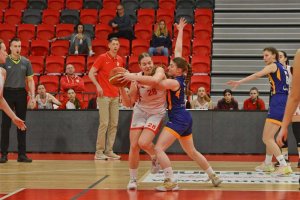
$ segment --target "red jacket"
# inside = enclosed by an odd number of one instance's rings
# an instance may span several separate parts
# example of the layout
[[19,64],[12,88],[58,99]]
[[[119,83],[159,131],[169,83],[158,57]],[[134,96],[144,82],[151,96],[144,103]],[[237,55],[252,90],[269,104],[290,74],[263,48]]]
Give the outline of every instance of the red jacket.
[[255,100],[254,102],[250,99],[252,98],[249,98],[245,100],[244,103],[243,109],[246,110],[266,110],[264,101],[262,99],[258,98],[256,102]]
[[66,75],[62,77],[60,81],[61,89],[62,92],[67,92],[67,90],[71,88],[74,89],[75,93],[79,93],[83,91],[84,91],[84,82],[81,77],[80,77],[76,75],[73,77]]

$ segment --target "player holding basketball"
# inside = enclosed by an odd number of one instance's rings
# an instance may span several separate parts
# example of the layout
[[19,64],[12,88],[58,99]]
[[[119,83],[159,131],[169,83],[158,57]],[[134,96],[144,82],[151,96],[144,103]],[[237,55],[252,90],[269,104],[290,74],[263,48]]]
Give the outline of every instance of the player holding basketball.
[[[244,83],[250,81],[255,80],[266,75],[268,76],[271,86],[271,94],[269,110],[267,118],[265,122],[262,139],[266,146],[266,157],[264,162],[260,165],[255,168],[256,171],[270,172],[274,172],[275,175],[287,175],[293,172],[292,171],[291,167],[287,165],[286,161],[281,153],[280,149],[276,143],[274,137],[281,125],[288,95],[289,83],[289,79],[287,70],[283,66],[280,62],[278,62],[279,57],[278,52],[274,47],[268,47],[263,50],[263,58],[266,65],[262,70],[251,75],[238,81],[230,81],[226,83],[234,88],[235,88]],[[276,170],[276,172],[272,162],[272,158],[274,154],[280,165]]]
[[171,62],[168,68],[169,70],[168,74],[175,79],[166,79],[159,81],[155,78],[150,76],[139,76],[125,72],[124,77],[128,80],[135,80],[142,84],[149,85],[153,87],[168,91],[167,99],[168,105],[168,113],[169,121],[160,135],[156,145],[155,146],[155,152],[158,160],[164,172],[165,178],[164,184],[155,188],[160,191],[172,191],[180,189],[174,176],[170,160],[164,151],[169,147],[178,139],[185,152],[208,174],[209,178],[213,182],[214,186],[218,186],[222,181],[216,175],[207,161],[204,156],[197,151],[194,146],[192,136],[192,118],[185,108],[184,89],[185,91],[185,75],[192,72],[188,64],[182,57],[182,40],[183,30],[186,24],[185,19],[181,19],[177,26],[178,32],[178,37],[176,42],[175,57]]
[[[132,81],[129,93],[127,94],[124,88],[120,88],[123,105],[130,107],[135,104],[133,111],[133,113],[130,131],[130,140],[129,163],[130,180],[127,187],[129,189],[137,189],[137,172],[139,160],[139,156],[140,148],[147,152],[151,156],[152,162],[152,166],[151,173],[157,173],[159,169],[158,161],[157,161],[154,149],[154,145],[152,142],[155,136],[158,132],[161,124],[165,116],[166,110],[166,89],[158,89],[154,86],[148,86],[140,83],[133,78]],[[151,56],[147,53],[142,53],[138,58],[139,65],[141,69],[141,72],[137,74],[128,74],[127,78],[129,79],[130,75],[139,77],[150,78],[157,82],[166,79],[165,73],[163,67],[154,67]],[[175,47],[175,51],[181,51],[182,39],[182,35],[178,35]],[[184,20],[180,20],[181,26],[186,23]]]

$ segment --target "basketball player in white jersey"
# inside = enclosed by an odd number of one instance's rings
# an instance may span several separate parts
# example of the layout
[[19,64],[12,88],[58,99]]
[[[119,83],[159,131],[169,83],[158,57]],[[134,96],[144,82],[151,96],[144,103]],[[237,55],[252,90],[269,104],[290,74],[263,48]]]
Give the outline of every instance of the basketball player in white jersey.
[[[137,189],[137,176],[139,160],[139,154],[141,148],[150,155],[152,160],[152,166],[151,173],[157,173],[159,169],[154,150],[154,145],[152,141],[159,130],[166,113],[166,91],[157,89],[157,88],[140,84],[136,81],[132,81],[128,94],[124,88],[120,88],[120,91],[123,105],[127,107],[133,107],[133,112],[130,130],[130,140],[129,163],[130,180],[127,187],[129,189]],[[152,76],[154,70],[155,71],[153,77],[160,81],[166,78],[163,67],[154,67],[152,59],[148,53],[142,53],[138,59],[139,64],[142,71],[137,75],[142,76]]]

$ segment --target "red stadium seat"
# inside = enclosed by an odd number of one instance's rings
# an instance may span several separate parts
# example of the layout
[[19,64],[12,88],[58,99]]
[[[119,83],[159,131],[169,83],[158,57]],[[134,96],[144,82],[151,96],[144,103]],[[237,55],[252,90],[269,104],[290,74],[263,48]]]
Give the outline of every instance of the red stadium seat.
[[59,76],[49,75],[42,75],[44,76],[40,76],[39,81],[39,83],[44,85],[45,87],[47,92],[54,93],[58,93],[59,89]]
[[193,46],[192,48],[193,50],[192,55],[194,56],[198,55],[211,56],[211,40],[204,40],[195,38],[193,42]]
[[67,56],[69,53],[69,41],[65,40],[57,40],[54,42],[52,42],[51,47],[51,55],[60,56]]
[[198,23],[196,24],[194,24],[194,38],[207,40],[208,39],[212,39],[212,24],[207,25],[203,25]]
[[45,74],[55,75],[59,75],[63,74],[65,70],[64,71],[65,64],[65,60],[63,56],[48,56],[47,55],[46,60]]
[[26,9],[27,7],[27,0],[10,0],[10,7],[12,8],[16,8],[22,10]]
[[36,56],[47,56],[49,51],[49,42],[44,40],[32,40],[31,45],[31,55]]
[[126,39],[122,38],[119,38],[120,46],[120,48],[118,54],[119,55],[122,57],[125,56],[129,56],[130,54],[130,41]]
[[136,38],[139,39],[150,41],[152,37],[153,32],[152,29],[152,24],[146,25],[143,23],[139,24],[136,24],[134,30]]
[[[191,24],[187,24],[184,28],[183,35],[183,43],[190,41],[192,38],[193,26]],[[174,26],[174,37],[172,38],[176,39],[178,34],[178,31],[175,24]]]
[[60,17],[60,13],[59,10],[51,9],[45,9],[43,12],[42,19],[42,23],[45,24],[54,25],[59,24]]
[[44,73],[44,57],[42,56],[29,56],[28,58],[31,62],[34,74],[36,75],[40,75]]
[[211,79],[209,75],[193,75],[191,78],[190,88],[193,93],[196,94],[199,87],[201,87],[201,86],[205,88],[208,94],[209,92],[210,94],[211,84]]
[[21,41],[21,53],[19,53],[23,56],[27,57],[29,55],[30,49],[30,44],[29,40],[23,40],[25,41]]
[[65,0],[48,0],[48,9],[53,9],[59,11],[59,10],[63,10],[65,6]]
[[81,74],[85,73],[86,69],[86,65],[85,58],[84,56],[68,56],[66,60],[66,65],[69,64],[73,64],[73,65],[75,69],[75,73],[77,73]]
[[198,23],[206,25],[212,25],[213,17],[213,11],[210,9],[205,9],[201,8],[203,9],[195,9],[194,18],[195,19],[195,23]]
[[92,48],[95,53],[95,55],[99,55],[105,53],[107,50],[108,52],[108,40],[104,39],[94,39],[96,40],[92,40]]
[[105,0],[101,1],[103,2],[103,8],[106,9],[112,9],[116,10],[117,6],[118,5],[120,4],[120,0]]
[[146,25],[150,25],[154,24],[155,18],[155,10],[153,9],[140,9],[137,11],[137,15],[138,23]]
[[166,56],[152,56],[152,58],[154,65],[160,66],[164,68],[165,70],[168,66],[169,64],[168,60],[170,59]]
[[128,70],[132,73],[136,73],[141,71],[140,66],[139,68],[138,57],[137,55],[133,55],[129,57]]
[[[191,44],[189,39],[188,41],[184,41],[183,44],[182,51],[182,55],[183,57],[188,56],[190,56],[191,52]],[[176,37],[172,42],[172,51],[173,53],[175,48],[176,42]]]
[[161,8],[157,10],[156,18],[156,22],[160,22],[158,21],[163,20],[167,23],[165,24],[173,24],[174,22],[174,10],[170,9],[161,9]]
[[35,75],[34,74],[33,78],[35,85],[35,87],[36,89],[39,82],[39,76]]
[[22,40],[31,40],[35,38],[35,26],[32,24],[19,24],[18,27],[18,37]]
[[98,56],[94,56],[96,55],[92,56],[89,56],[87,59],[87,68],[86,72],[88,73],[89,71],[93,65]]
[[74,24],[57,24],[56,27],[56,37],[60,37],[67,36],[71,35],[74,31]]
[[86,24],[97,24],[98,20],[98,11],[95,9],[82,9],[80,13],[80,19],[81,23]]
[[9,8],[11,9],[6,9],[4,13],[4,22],[8,24],[15,25],[19,24],[21,23],[22,15],[22,11],[18,9],[17,9]]
[[96,93],[97,90],[96,87],[90,79],[88,75],[84,75],[82,78],[84,82],[84,92],[91,93]]
[[137,56],[141,54],[141,53],[148,52],[148,50],[150,46],[150,42],[148,40],[138,39],[134,39],[136,40],[132,40],[132,55],[137,55]]
[[0,38],[6,42],[4,43],[8,44],[9,41],[14,37],[15,37],[16,33],[16,27],[15,25],[7,24],[0,24]]
[[39,24],[37,27],[37,39],[45,40],[49,40],[54,38],[55,36],[55,27],[53,25],[45,24]]
[[107,24],[103,24],[103,23],[101,24],[97,24],[95,27],[95,35],[96,39],[103,39],[107,40],[109,34],[112,33],[113,30],[112,27]]
[[66,9],[69,9],[78,10],[82,9],[83,5],[83,0],[66,0]]
[[108,22],[111,21],[116,15],[116,10],[114,9],[101,9],[99,12],[99,23],[106,24],[110,23]]
[[8,0],[1,0],[0,3],[0,10],[4,10],[8,8],[9,6],[10,1]]
[[176,4],[176,0],[159,0],[159,8],[164,9],[170,9],[175,10]]
[[0,25],[3,21],[3,17],[4,15],[2,10],[0,8]]
[[205,73],[210,74],[211,70],[211,64],[210,57],[206,56],[193,56],[191,60],[191,63],[193,74],[198,73]]

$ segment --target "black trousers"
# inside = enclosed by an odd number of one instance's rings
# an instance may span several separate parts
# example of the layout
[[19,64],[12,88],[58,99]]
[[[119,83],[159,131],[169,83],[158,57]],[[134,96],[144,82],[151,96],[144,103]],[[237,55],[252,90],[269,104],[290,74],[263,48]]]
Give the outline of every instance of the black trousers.
[[[26,90],[22,88],[18,89],[8,88],[4,88],[3,95],[11,109],[15,111],[16,115],[21,119],[25,121],[26,117],[27,103],[27,94]],[[7,155],[8,153],[9,141],[9,133],[11,126],[11,120],[2,110],[2,114],[1,135],[1,149],[2,155]],[[26,131],[23,131],[19,129],[17,129],[18,150],[18,154],[21,155],[25,155],[26,153]]]

